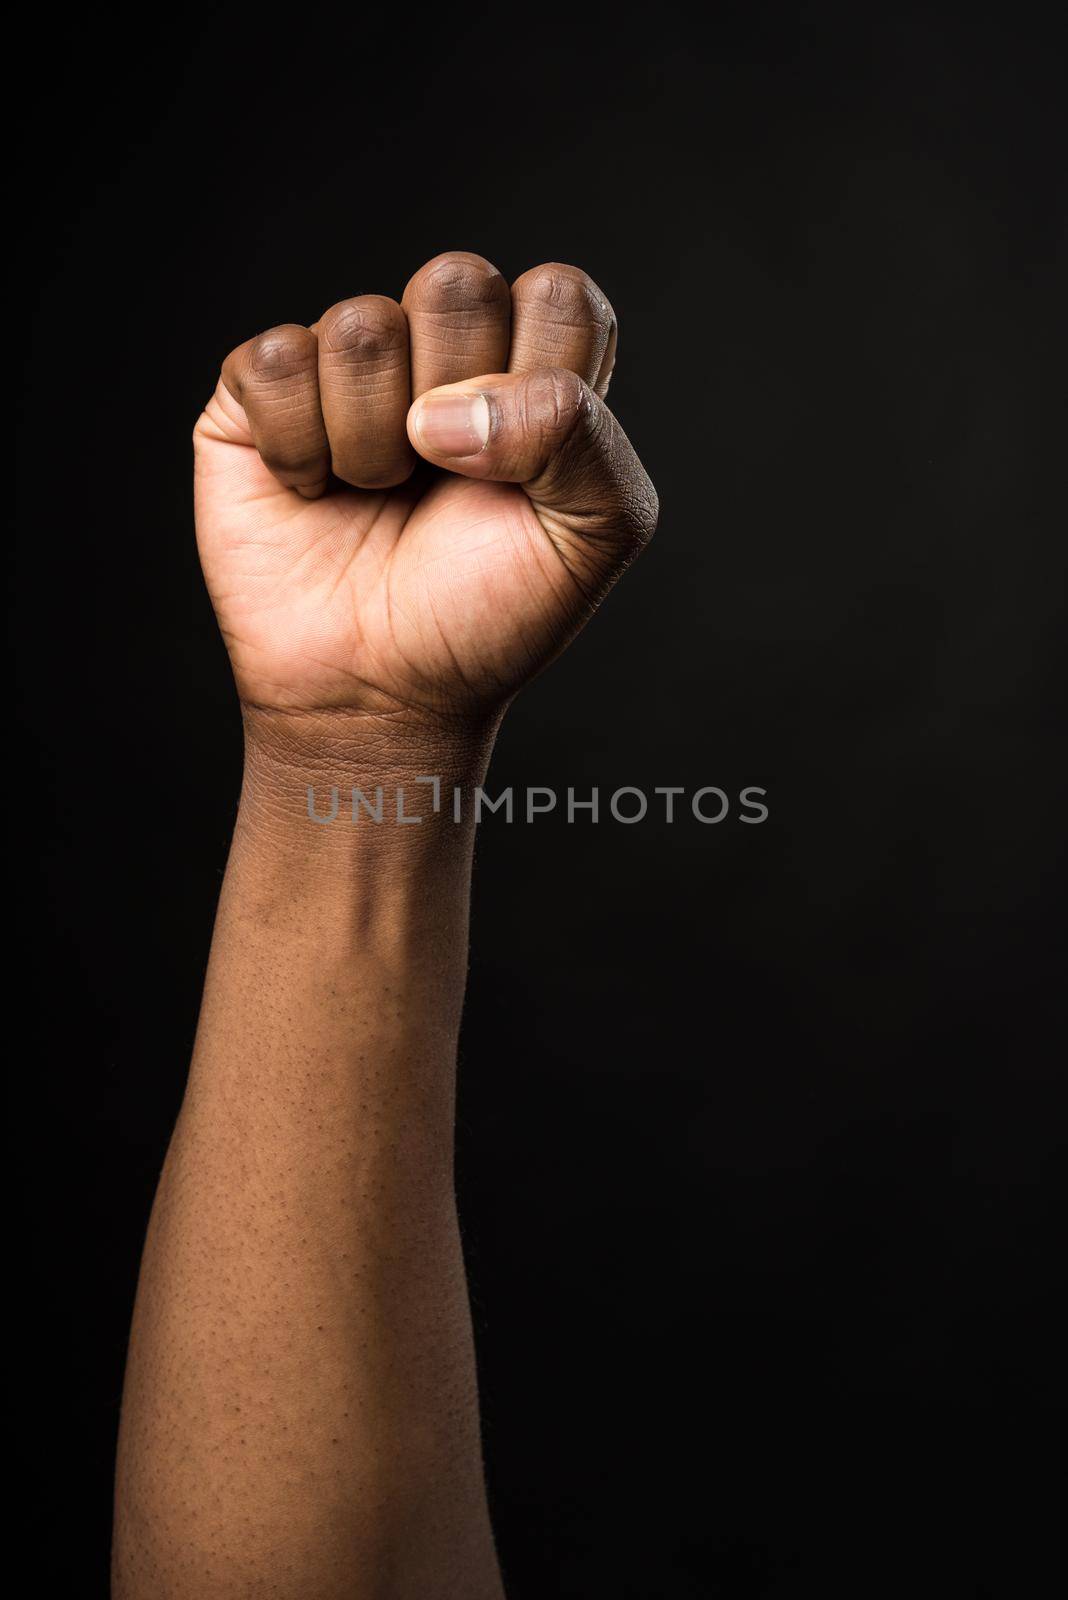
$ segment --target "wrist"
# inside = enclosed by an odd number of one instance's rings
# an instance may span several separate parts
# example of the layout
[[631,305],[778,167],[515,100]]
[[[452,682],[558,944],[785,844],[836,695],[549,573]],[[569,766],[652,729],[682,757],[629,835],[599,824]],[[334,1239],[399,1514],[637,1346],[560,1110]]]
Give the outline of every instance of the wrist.
[[[287,949],[287,962],[312,952],[319,967],[346,983],[356,957],[369,971],[373,966],[391,985],[416,965],[431,963],[442,995],[442,1027],[455,1029],[466,964],[467,915],[474,830],[469,803],[457,822],[451,801],[454,786],[469,791],[484,780],[497,725],[428,726],[409,720],[263,712],[244,707],[245,766],[240,803],[221,900],[218,925],[239,924],[243,944]],[[434,786],[419,779],[436,779],[441,803],[433,808]],[[399,795],[404,821],[396,818]],[[354,805],[354,790],[365,798]]]
[[[415,861],[428,849],[438,849],[449,838],[458,843],[470,832],[470,793],[485,777],[501,713],[480,720],[429,718],[413,713],[282,712],[242,706],[245,737],[245,758],[239,830],[301,854],[359,854],[373,859]],[[464,792],[458,815],[451,802],[455,788]]]
[[428,760],[461,767],[482,756],[487,759],[506,708],[452,715],[401,707],[390,711],[358,711],[341,708],[291,710],[241,703],[246,758],[262,759],[281,772],[284,767],[347,770],[360,767],[385,773],[409,771]]

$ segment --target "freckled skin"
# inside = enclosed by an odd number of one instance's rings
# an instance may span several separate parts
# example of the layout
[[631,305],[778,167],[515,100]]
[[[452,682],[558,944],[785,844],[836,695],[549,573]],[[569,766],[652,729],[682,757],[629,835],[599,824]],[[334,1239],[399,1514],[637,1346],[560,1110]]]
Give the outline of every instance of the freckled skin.
[[[615,354],[615,317],[586,274],[555,264],[525,273],[510,290],[489,263],[461,252],[436,258],[414,275],[401,301],[366,295],[330,308],[313,328],[276,328],[233,353],[196,429],[196,505],[200,554],[242,701],[246,756],[241,802],[218,912],[190,1078],[150,1222],[130,1343],[117,1474],[113,1593],[117,1600],[494,1600],[504,1595],[485,1502],[471,1332],[452,1176],[455,1053],[465,975],[472,824],[430,812],[418,776],[439,775],[443,794],[483,781],[497,725],[513,693],[563,648],[654,529],[656,495],[603,399]],[[385,821],[313,823],[306,811],[308,790],[386,790]],[[420,825],[389,822],[397,786]]]

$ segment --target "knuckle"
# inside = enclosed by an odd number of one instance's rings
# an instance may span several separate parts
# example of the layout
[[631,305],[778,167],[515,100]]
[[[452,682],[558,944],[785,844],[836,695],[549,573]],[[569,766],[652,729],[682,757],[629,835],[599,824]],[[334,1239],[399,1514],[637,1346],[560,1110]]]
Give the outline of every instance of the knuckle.
[[593,394],[580,376],[568,369],[560,368],[544,368],[531,373],[524,383],[524,407],[528,422],[557,435],[568,433],[589,410]]
[[501,305],[508,299],[508,287],[500,273],[485,258],[466,252],[446,252],[425,264],[412,278],[405,292],[405,299],[421,310],[467,312]]
[[555,321],[579,325],[611,324],[613,313],[606,298],[588,274],[578,268],[559,263],[547,263],[531,269],[522,275],[513,287],[513,296],[523,305],[535,308]]
[[652,539],[657,529],[659,518],[659,499],[656,489],[642,468],[627,498],[626,521],[636,550],[643,549]]
[[283,325],[261,334],[251,341],[248,351],[248,372],[254,380],[267,383],[281,382],[303,375],[313,365],[315,357],[315,338],[307,329],[294,325]]
[[326,312],[320,322],[320,339],[325,349],[330,353],[355,360],[372,360],[395,352],[407,346],[407,331],[400,308],[387,298],[378,296],[362,296],[337,303]]
[[654,535],[659,520],[659,499],[653,483],[616,423],[610,420],[611,433],[608,453],[611,480],[615,486],[613,515],[617,536],[622,547],[633,557],[646,547]]
[[617,475],[601,492],[598,505],[593,510],[614,547],[628,564],[648,546],[656,530],[659,514],[659,505],[656,491],[641,465],[633,460],[612,462]]

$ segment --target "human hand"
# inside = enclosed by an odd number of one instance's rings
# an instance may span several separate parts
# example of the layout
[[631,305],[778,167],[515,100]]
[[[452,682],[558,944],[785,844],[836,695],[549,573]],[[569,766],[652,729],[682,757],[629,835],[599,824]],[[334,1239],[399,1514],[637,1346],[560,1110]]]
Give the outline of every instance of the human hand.
[[656,527],[657,495],[604,399],[615,356],[616,318],[601,291],[578,269],[551,263],[523,274],[512,288],[482,257],[455,251],[429,261],[410,281],[401,302],[368,294],[334,305],[310,328],[287,323],[234,350],[194,433],[197,533],[203,568],[243,703],[263,711],[477,718],[500,711],[518,688],[564,647]]

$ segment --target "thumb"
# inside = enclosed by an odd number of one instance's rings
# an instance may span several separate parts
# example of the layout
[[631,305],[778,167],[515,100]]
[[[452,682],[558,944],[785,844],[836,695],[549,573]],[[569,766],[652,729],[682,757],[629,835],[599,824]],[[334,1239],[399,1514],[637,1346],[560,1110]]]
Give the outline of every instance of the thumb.
[[416,401],[408,413],[408,436],[417,452],[431,463],[461,476],[521,484],[541,522],[566,559],[570,554],[601,580],[622,568],[650,540],[659,514],[656,492],[620,425],[601,399],[575,373],[564,369],[541,369],[522,374],[490,375],[430,390]]

